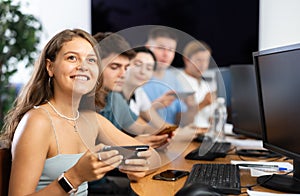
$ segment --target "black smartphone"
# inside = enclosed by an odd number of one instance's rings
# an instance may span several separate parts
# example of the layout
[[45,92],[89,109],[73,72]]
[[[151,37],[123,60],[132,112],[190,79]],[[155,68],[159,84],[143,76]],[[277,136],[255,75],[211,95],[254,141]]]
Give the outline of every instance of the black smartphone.
[[187,98],[187,97],[192,95],[196,92],[194,91],[190,91],[192,92],[174,92],[174,94],[172,95],[176,96],[181,99]]
[[129,159],[131,159],[142,158],[137,156],[137,153],[141,151],[145,151],[149,149],[149,146],[147,145],[136,145],[132,146],[105,146],[102,150],[102,151],[106,151],[115,150],[119,151],[120,154],[124,156],[124,160]]
[[167,170],[165,171],[164,171],[160,173],[153,176],[152,178],[156,180],[175,181],[187,175],[189,175],[189,172],[188,171],[178,170]]

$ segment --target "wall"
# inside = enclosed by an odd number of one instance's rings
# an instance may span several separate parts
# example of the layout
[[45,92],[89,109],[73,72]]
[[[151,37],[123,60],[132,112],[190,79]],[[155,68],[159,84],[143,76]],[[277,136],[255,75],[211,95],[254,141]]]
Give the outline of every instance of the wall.
[[[300,5],[300,0],[260,0],[260,15],[259,38],[259,50],[262,50],[275,47],[292,44],[300,42],[300,13],[299,9]],[[90,0],[33,0],[26,0],[29,2],[29,6],[24,8],[25,12],[34,14],[37,17],[42,21],[44,28],[44,34],[42,38],[41,48],[54,34],[63,29],[68,28],[82,28],[91,33],[91,25]],[[25,70],[20,64],[19,72],[13,76],[12,81],[15,82],[26,82],[32,70],[28,69]]]
[[260,0],[260,13],[259,36],[259,50],[262,50],[291,44],[300,43],[300,10],[299,12],[300,4],[300,0]]
[[[41,38],[40,51],[43,48],[47,41],[57,33],[64,29],[69,28],[71,29],[76,28],[80,28],[85,30],[91,34],[91,13],[90,9],[91,5],[89,0],[29,0],[25,1],[17,0],[12,1],[15,2],[22,2],[22,11],[29,14],[33,14],[33,15],[41,20],[44,29],[43,34]],[[32,69],[25,69],[21,62],[18,71],[12,78],[12,82],[18,83],[22,83],[27,82],[31,73]]]
[[[248,64],[252,63],[252,52],[258,50],[259,3],[259,0],[232,0],[228,1],[216,0],[212,0],[190,1],[186,2],[181,0],[133,0],[127,1],[117,0],[113,1],[109,0],[91,0],[92,4],[92,29],[93,33],[100,31],[112,31],[114,32],[140,25],[149,25],[158,24],[174,28],[188,34],[196,39],[202,40],[209,44],[213,51],[212,55],[218,66],[228,66],[234,64]],[[183,67],[182,56],[176,54],[172,65],[178,67]],[[179,53],[190,39],[179,39],[177,50]],[[136,38],[141,38],[140,43],[147,38],[147,30],[139,34]]]

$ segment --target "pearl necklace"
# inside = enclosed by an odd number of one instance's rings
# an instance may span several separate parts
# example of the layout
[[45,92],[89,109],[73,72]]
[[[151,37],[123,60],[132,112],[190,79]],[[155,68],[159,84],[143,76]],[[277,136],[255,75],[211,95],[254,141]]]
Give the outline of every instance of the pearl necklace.
[[77,109],[77,113],[76,117],[72,118],[66,116],[57,111],[57,110],[49,101],[47,102],[50,106],[55,112],[56,114],[62,118],[63,118],[70,121],[74,121],[78,120],[78,119],[80,116],[80,114],[78,110]]

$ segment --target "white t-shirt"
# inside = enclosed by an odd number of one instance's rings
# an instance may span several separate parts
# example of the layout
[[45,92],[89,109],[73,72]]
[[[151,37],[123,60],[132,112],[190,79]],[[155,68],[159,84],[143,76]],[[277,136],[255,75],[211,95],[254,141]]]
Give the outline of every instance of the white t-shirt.
[[147,95],[143,89],[142,87],[138,87],[135,91],[134,94],[134,98],[131,98],[129,104],[130,109],[139,117],[140,111],[146,111],[150,109],[151,107],[151,102]]
[[[195,102],[199,104],[199,103],[203,101],[204,98],[207,93],[212,91],[214,89],[210,89],[210,87],[209,83],[202,79],[200,84],[198,80],[191,76],[185,73],[184,70],[180,70],[183,77],[181,83],[185,91],[195,91]],[[213,114],[214,104],[212,104],[205,107],[196,114],[194,120],[194,124],[198,127],[209,127],[210,123],[209,124],[209,119],[212,115]]]

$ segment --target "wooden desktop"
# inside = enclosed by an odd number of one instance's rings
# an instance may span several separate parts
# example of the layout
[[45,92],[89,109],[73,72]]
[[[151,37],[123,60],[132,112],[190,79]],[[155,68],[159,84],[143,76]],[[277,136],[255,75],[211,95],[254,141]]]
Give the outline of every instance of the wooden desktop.
[[[218,158],[213,161],[207,161],[187,160],[183,157],[187,154],[192,150],[199,147],[200,143],[191,141],[186,147],[182,154],[172,161],[161,167],[155,172],[141,179],[137,182],[132,182],[131,185],[132,189],[140,196],[153,196],[158,193],[161,196],[173,196],[178,190],[182,188],[187,178],[188,177],[184,177],[176,181],[171,181],[153,180],[152,176],[161,172],[168,169],[173,169],[190,171],[193,165],[197,163],[230,163],[231,160],[241,160],[239,156],[234,154],[234,151],[230,152],[225,158]],[[249,170],[245,170],[241,169],[240,175],[241,179],[241,185],[243,186],[256,185],[256,178],[250,176]],[[270,192],[275,193],[279,193],[279,192],[272,190],[260,186],[256,186],[251,189],[253,190]],[[248,161],[256,161],[259,159],[255,158],[243,157]],[[243,187],[241,192],[244,196],[247,189]],[[161,151],[160,153],[163,157],[165,153]],[[179,146],[178,149],[182,148],[182,146]],[[280,161],[279,159],[275,161]],[[185,142],[188,140],[184,140]]]

